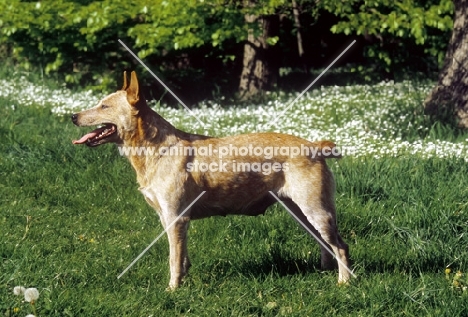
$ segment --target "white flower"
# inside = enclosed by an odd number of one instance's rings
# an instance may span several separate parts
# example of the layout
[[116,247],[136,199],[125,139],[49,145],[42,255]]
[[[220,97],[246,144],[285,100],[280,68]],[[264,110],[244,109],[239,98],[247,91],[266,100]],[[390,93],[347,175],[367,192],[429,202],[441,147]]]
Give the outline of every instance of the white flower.
[[29,302],[33,302],[37,300],[39,297],[39,293],[37,289],[35,288],[29,288],[24,291],[24,293],[25,301]]
[[35,315],[31,314],[29,314],[25,317],[35,317]]
[[18,295],[16,296],[24,294],[25,290],[25,288],[21,286],[15,286],[13,290],[14,295]]

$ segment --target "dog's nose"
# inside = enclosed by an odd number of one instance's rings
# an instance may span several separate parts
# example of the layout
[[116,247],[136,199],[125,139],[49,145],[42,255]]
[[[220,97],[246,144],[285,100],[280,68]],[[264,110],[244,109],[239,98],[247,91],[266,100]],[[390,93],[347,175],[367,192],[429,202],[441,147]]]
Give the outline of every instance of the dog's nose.
[[78,116],[77,114],[73,114],[71,117],[72,122],[75,124],[77,124]]

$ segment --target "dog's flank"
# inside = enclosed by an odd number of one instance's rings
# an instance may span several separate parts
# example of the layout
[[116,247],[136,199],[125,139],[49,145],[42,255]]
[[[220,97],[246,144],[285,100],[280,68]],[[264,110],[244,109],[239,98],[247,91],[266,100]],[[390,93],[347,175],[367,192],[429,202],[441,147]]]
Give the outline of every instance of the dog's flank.
[[[140,94],[136,75],[133,71],[129,85],[124,72],[124,88],[101,100],[96,107],[73,115],[72,120],[78,126],[100,126],[72,143],[94,146],[110,142],[116,143],[119,147],[152,148],[153,155],[127,155],[136,172],[140,190],[149,204],[158,211],[162,224],[167,231],[170,248],[170,289],[179,286],[190,265],[187,250],[187,229],[190,220],[217,215],[237,214],[252,215],[263,214],[268,207],[276,202],[270,191],[282,200],[301,221],[332,249],[336,257],[340,259],[338,266],[340,283],[346,283],[350,277],[349,271],[348,248],[337,231],[334,197],[335,187],[333,177],[325,162],[326,158],[341,156],[332,150],[329,155],[307,156],[294,156],[278,153],[269,158],[259,155],[241,155],[237,153],[229,153],[221,158],[215,155],[201,155],[195,151],[181,155],[168,155],[164,152],[176,147],[199,148],[210,147],[215,154],[225,147],[241,148],[247,146],[263,149],[280,145],[295,147],[305,146],[318,149],[336,149],[335,143],[328,141],[310,142],[294,136],[277,133],[258,133],[218,138],[188,133],[177,129],[150,108]],[[327,268],[334,266],[333,255],[321,247],[322,267]],[[203,191],[207,191],[171,228],[167,227]],[[260,167],[275,166],[273,172],[259,172],[254,169],[238,170],[238,166]],[[211,169],[192,168],[203,166]]]

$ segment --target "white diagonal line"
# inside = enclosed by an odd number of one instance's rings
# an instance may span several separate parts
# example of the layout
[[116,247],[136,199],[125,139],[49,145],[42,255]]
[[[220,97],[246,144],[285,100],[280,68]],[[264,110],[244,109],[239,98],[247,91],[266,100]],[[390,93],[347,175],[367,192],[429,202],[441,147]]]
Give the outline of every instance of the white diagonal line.
[[188,206],[186,208],[173,222],[166,227],[164,231],[159,234],[153,241],[153,242],[144,249],[135,259],[117,278],[118,279],[124,275],[144,254],[165,234],[167,230],[173,226],[190,208],[199,198],[207,192],[203,191],[199,196],[195,198],[193,202]]
[[353,40],[353,42],[349,45],[345,49],[339,56],[335,58],[329,66],[324,70],[322,72],[319,76],[316,77],[314,81],[301,92],[282,112],[272,121],[268,124],[265,126],[267,127],[271,126],[273,124],[281,117],[295,104],[297,100],[303,96],[323,75],[343,56],[356,41],[357,40]]
[[283,201],[282,201],[271,191],[269,191],[272,196],[290,213],[293,218],[303,226],[305,230],[312,235],[323,248],[333,256],[334,256],[338,263],[342,265],[353,277],[357,278],[357,277],[348,266],[344,263],[337,257],[335,256],[334,252],[309,229],[292,211],[285,205]]
[[171,94],[193,117],[195,117],[202,126],[203,127],[205,127],[204,123],[195,114],[191,109],[187,107],[183,101],[179,98],[177,96],[156,74],[148,67],[146,65],[128,46],[119,39],[117,40],[144,68]]

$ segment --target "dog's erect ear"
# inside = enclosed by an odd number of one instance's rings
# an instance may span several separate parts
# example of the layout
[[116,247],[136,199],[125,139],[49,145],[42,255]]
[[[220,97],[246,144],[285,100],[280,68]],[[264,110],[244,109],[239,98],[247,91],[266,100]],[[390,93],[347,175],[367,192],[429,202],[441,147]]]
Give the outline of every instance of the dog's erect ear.
[[127,86],[128,86],[127,81],[127,74],[125,70],[123,73],[123,86],[121,90],[126,90]]
[[132,71],[131,76],[130,83],[126,89],[125,89],[127,93],[127,98],[128,102],[132,105],[134,105],[138,102],[139,98],[139,86],[135,71]]

